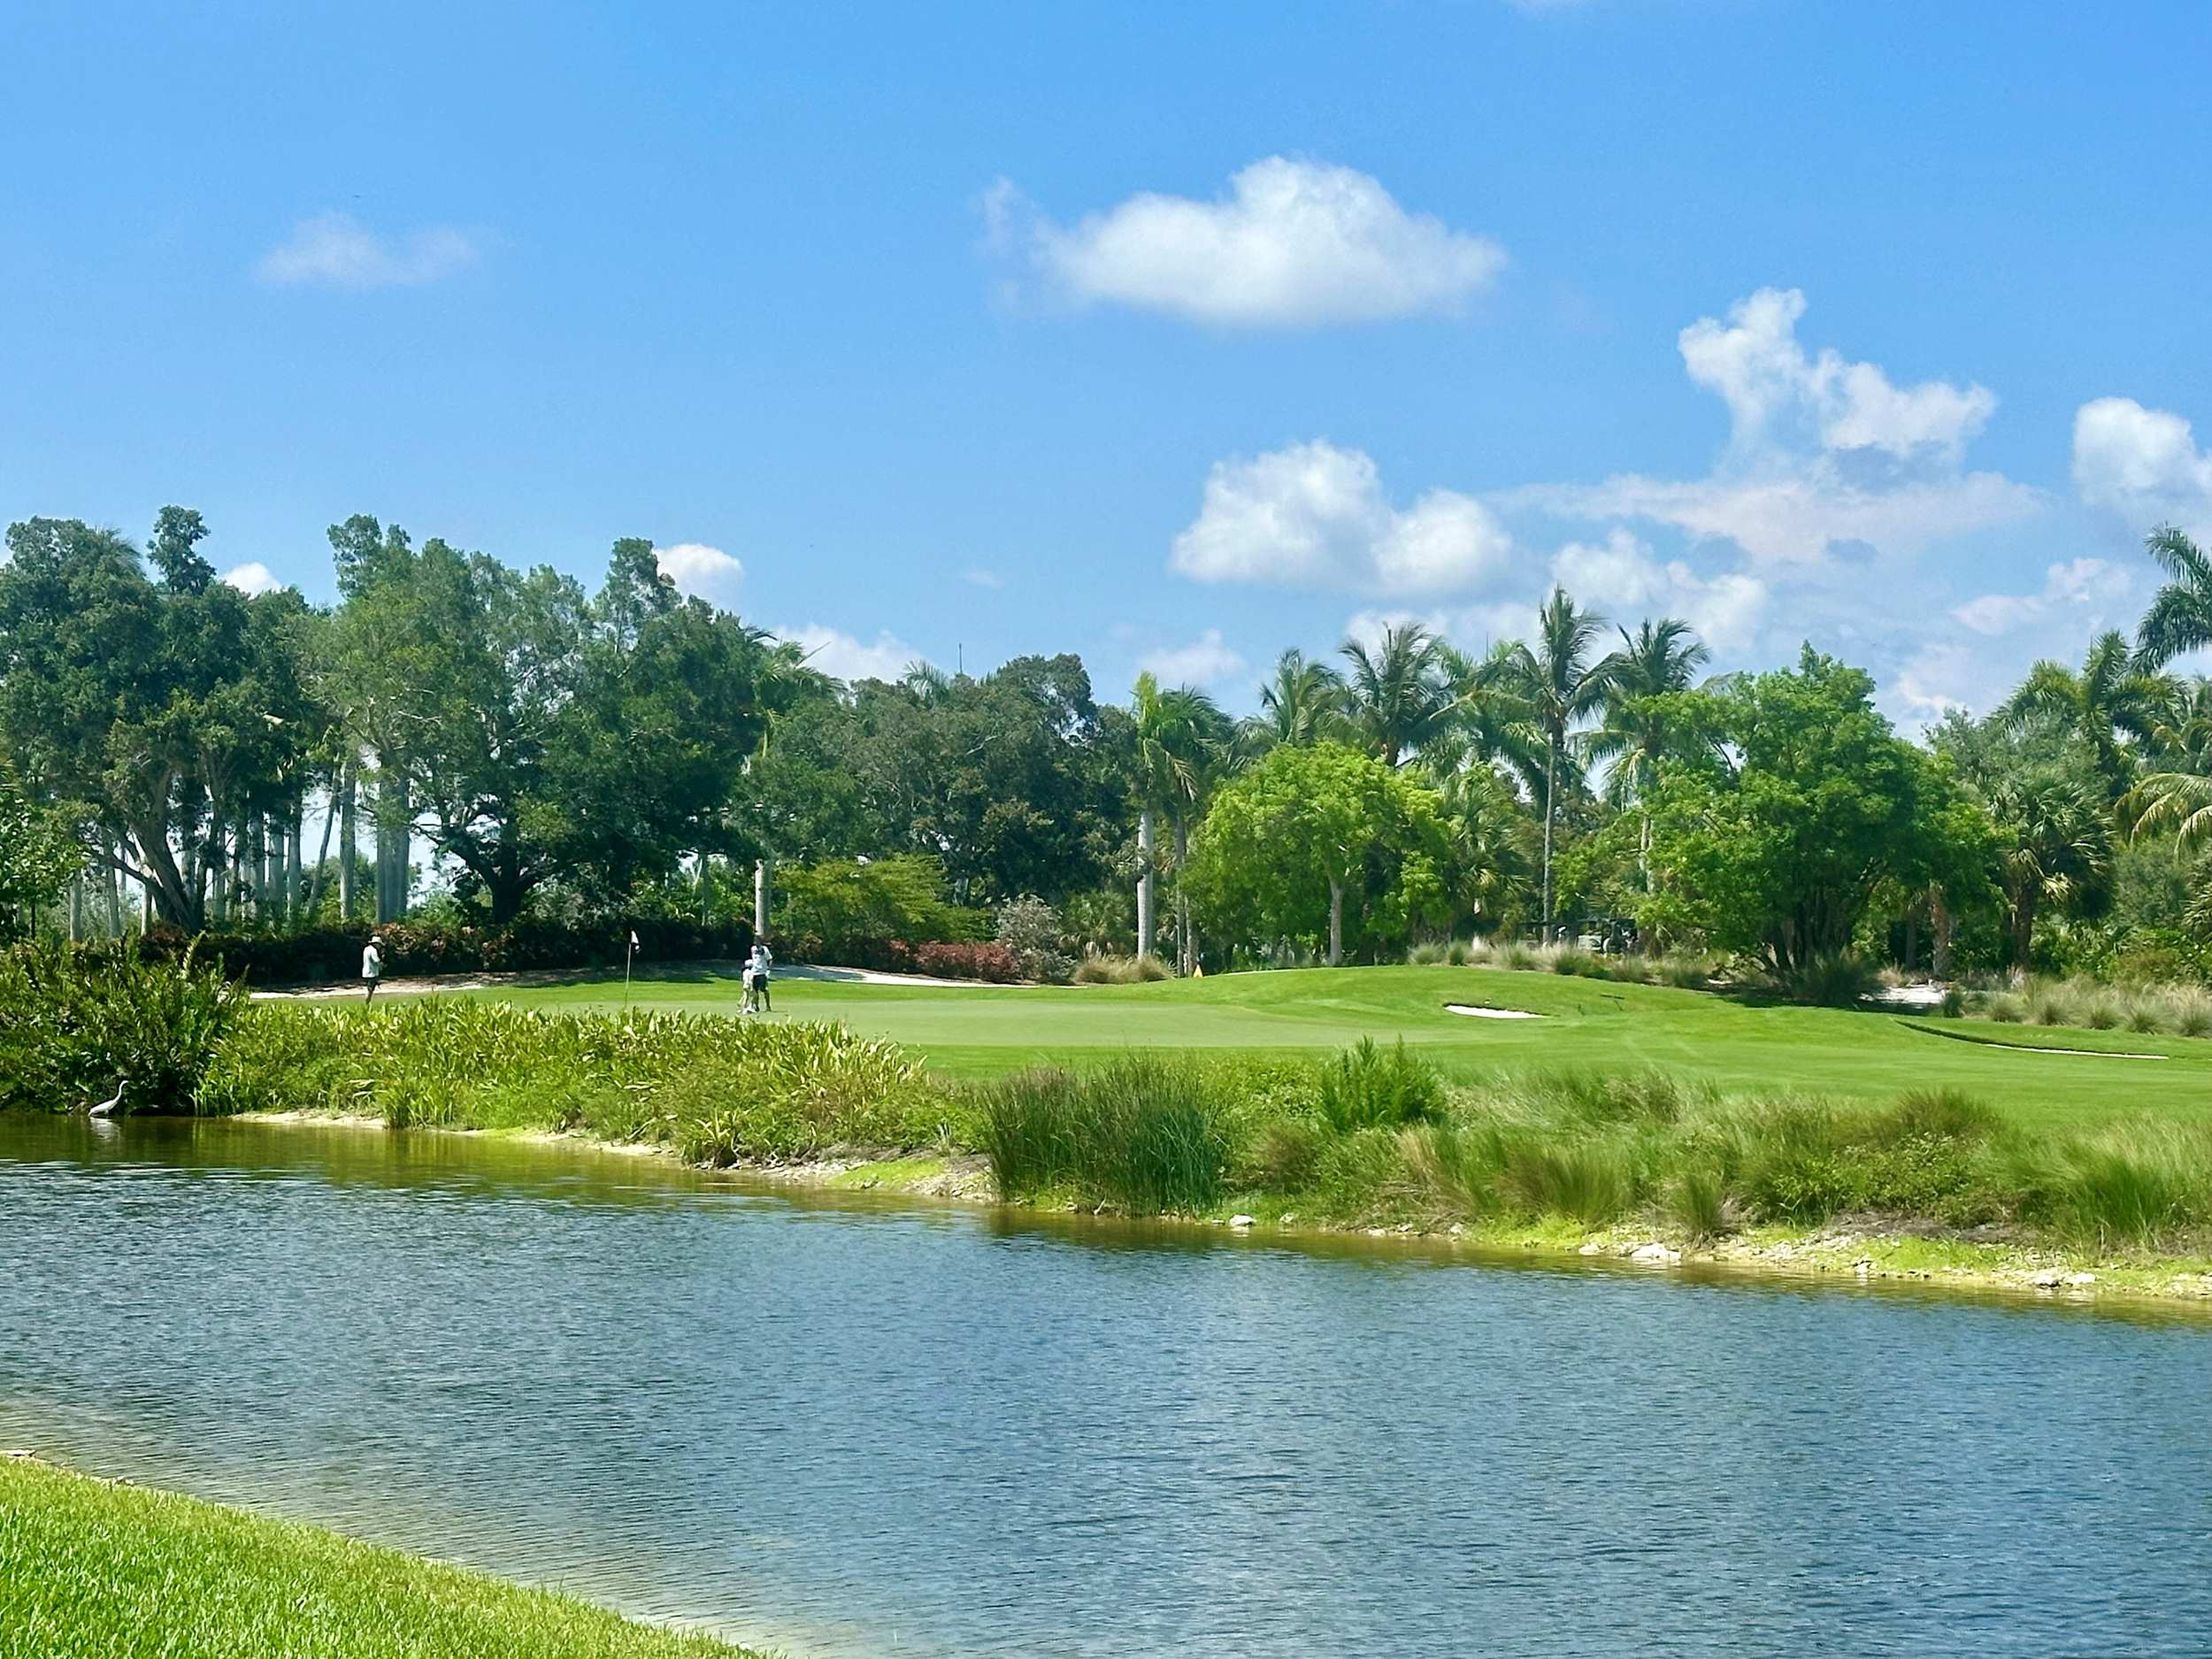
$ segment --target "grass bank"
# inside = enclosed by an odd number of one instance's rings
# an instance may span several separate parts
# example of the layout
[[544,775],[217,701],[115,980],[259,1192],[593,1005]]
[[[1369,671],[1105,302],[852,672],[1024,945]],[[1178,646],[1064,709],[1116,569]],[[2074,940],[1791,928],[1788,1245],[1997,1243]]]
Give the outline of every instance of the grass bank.
[[[1656,1248],[1820,1266],[1806,1241],[1824,1238],[1847,1264],[2023,1279],[2056,1270],[2202,1294],[2197,1269],[2212,1243],[2212,1114],[2185,1102],[2097,1115],[2071,1128],[1995,1104],[2001,1097],[1925,1086],[1871,1098],[1775,1085],[1740,1089],[1656,1067],[1504,1069],[1474,1079],[1448,1075],[1422,1047],[1363,1041],[1331,1056],[1127,1050],[1101,1062],[1027,1069],[985,1080],[944,1078],[902,1048],[834,1026],[672,1013],[536,1012],[482,1000],[439,997],[377,1010],[264,1004],[245,1014],[224,1041],[201,1093],[204,1110],[369,1117],[394,1125],[566,1133],[657,1146],[706,1165],[771,1166],[838,1185],[992,1194],[1022,1205],[1283,1226],[1413,1232],[1563,1250]],[[1984,1045],[1924,1040],[1931,1053],[1981,1054]]]
[[158,1655],[164,1659],[747,1659],[746,1651],[713,1640],[642,1625],[565,1595],[524,1587],[296,1525],[154,1490],[99,1481],[22,1457],[0,1460],[0,1659],[53,1659],[53,1655]]

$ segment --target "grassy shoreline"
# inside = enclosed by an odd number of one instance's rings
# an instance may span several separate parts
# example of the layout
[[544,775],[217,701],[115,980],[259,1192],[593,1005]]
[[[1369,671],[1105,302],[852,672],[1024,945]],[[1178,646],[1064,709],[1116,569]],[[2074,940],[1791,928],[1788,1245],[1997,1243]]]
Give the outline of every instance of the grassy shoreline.
[[637,1623],[565,1594],[518,1585],[299,1524],[166,1492],[85,1476],[29,1456],[0,1458],[0,1659],[48,1659],[48,1655],[143,1653],[179,1659],[759,1659],[759,1655],[714,1639]]
[[[1758,1227],[1724,1240],[1696,1240],[1663,1227],[1637,1224],[1588,1229],[1555,1223],[1451,1223],[1433,1227],[1326,1218],[1281,1202],[1241,1210],[1229,1203],[1203,1215],[1110,1216],[1070,1202],[1002,1201],[980,1154],[850,1153],[798,1160],[738,1159],[714,1171],[754,1186],[829,1194],[870,1194],[980,1208],[1000,1207],[1082,1223],[1138,1220],[1267,1248],[1322,1246],[1349,1239],[1381,1248],[1446,1248],[1474,1265],[1506,1260],[1571,1267],[1618,1263],[1652,1272],[1680,1271],[1843,1286],[1916,1285],[1965,1297],[1988,1296],[2085,1304],[2099,1302],[2212,1310],[2212,1256],[2182,1253],[2122,1257],[1894,1225],[1875,1219],[1811,1228]],[[583,1130],[448,1127],[428,1133],[572,1147],[597,1155],[682,1160],[668,1144],[609,1140]],[[275,1126],[308,1126],[391,1133],[382,1118],[355,1114],[293,1110],[239,1114],[237,1121]]]

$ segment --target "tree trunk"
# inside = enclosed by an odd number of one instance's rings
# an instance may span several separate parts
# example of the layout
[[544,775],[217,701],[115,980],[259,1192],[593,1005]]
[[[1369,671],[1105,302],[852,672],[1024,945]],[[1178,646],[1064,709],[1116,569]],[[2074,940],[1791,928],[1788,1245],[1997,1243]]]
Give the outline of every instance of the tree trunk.
[[1555,740],[1548,745],[1546,776],[1546,794],[1542,856],[1541,895],[1540,908],[1544,944],[1552,943],[1553,908],[1552,870],[1555,801],[1557,744]]
[[1939,887],[1931,890],[1932,923],[1933,936],[1932,957],[1932,976],[1939,981],[1948,981],[1952,969],[1952,954],[1953,918],[1942,890]]
[[1137,894],[1137,931],[1136,955],[1141,958],[1152,954],[1155,914],[1154,821],[1151,810],[1147,807],[1141,810],[1138,841],[1141,867]]
[[[111,937],[119,940],[124,936],[125,927],[120,887],[120,874],[111,861],[105,872],[105,906],[109,932]],[[114,850],[119,856],[120,849],[118,846]]]
[[85,905],[82,877],[81,873],[71,878],[68,887],[67,922],[68,937],[72,944],[81,942],[83,931]]
[[2024,888],[2015,905],[2014,926],[2016,965],[2024,975],[2032,970],[2032,932],[2036,906],[2035,894],[2032,885]]
[[297,927],[303,921],[303,890],[306,874],[303,866],[303,838],[306,807],[303,792],[293,799],[288,838],[288,853],[285,887],[285,906],[287,925]]
[[1333,876],[1330,880],[1330,906],[1327,964],[1333,967],[1340,965],[1342,956],[1343,887],[1340,880]]
[[[311,925],[319,914],[321,903],[328,881],[328,868],[334,827],[341,812],[341,798],[344,787],[345,769],[342,762],[339,774],[333,777],[330,795],[326,803],[319,856],[307,875],[299,918],[303,926]],[[342,905],[341,921],[345,920]]]
[[211,811],[208,838],[204,847],[204,868],[209,879],[207,914],[211,925],[217,927],[227,926],[229,918],[230,868],[223,826],[219,818]]
[[1175,893],[1178,939],[1178,972],[1187,978],[1195,964],[1189,901],[1184,884],[1183,874],[1187,856],[1188,829],[1187,818],[1178,815],[1174,821],[1175,862],[1176,876]]
[[357,915],[357,906],[356,863],[358,849],[357,817],[357,761],[350,756],[342,764],[338,810],[340,825],[339,841],[339,907],[341,926],[351,923]]

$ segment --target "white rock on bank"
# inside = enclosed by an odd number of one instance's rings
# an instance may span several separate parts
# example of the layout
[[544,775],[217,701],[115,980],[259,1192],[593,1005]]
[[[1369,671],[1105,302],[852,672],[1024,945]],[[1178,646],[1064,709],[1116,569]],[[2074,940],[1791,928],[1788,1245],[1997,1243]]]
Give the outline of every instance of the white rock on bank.
[[1230,1217],[1227,1225],[1233,1229],[1248,1229],[1256,1225],[1256,1217],[1248,1214],[1238,1214]]
[[1678,1263],[1681,1259],[1681,1253],[1656,1240],[1640,1247],[1630,1253],[1629,1259],[1633,1262],[1653,1263]]

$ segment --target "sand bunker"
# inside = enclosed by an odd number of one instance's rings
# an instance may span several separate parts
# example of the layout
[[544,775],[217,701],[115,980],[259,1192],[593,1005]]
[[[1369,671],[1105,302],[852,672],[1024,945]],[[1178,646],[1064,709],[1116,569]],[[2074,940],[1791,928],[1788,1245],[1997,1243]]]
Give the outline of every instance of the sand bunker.
[[1495,1019],[1532,1019],[1542,1017],[1529,1011],[1500,1009],[1455,1003],[1445,1004],[1447,1011],[1462,1016]]

